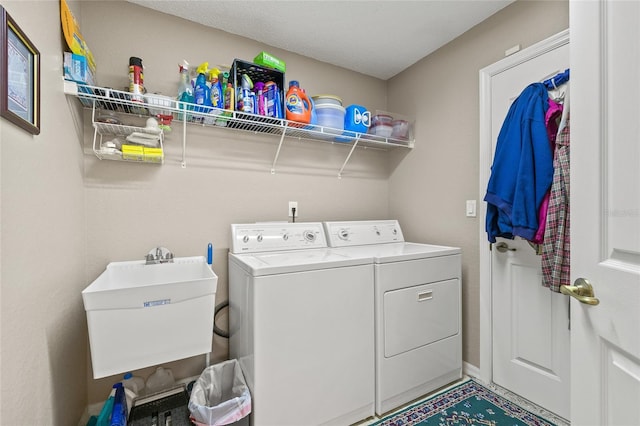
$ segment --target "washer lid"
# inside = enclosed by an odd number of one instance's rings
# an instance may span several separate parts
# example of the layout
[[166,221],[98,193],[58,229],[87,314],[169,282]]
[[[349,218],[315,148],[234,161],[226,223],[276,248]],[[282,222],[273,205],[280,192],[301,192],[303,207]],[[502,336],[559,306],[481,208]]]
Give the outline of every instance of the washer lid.
[[347,251],[340,253],[330,249],[310,249],[308,250],[297,250],[249,254],[230,254],[230,261],[237,263],[245,270],[253,276],[258,276],[300,272],[310,271],[351,266],[371,264],[372,260],[371,257],[352,256]]
[[338,253],[344,253],[353,257],[372,258],[374,263],[385,263],[429,258],[452,255],[461,253],[461,248],[417,243],[399,242],[401,243],[372,244],[372,245],[353,246],[333,249]]

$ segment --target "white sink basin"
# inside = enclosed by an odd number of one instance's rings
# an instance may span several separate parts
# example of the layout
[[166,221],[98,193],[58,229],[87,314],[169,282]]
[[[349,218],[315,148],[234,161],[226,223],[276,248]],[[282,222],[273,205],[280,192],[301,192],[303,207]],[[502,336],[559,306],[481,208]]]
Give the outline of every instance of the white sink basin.
[[174,258],[172,263],[146,265],[144,261],[113,262],[109,264],[104,272],[82,292],[88,323],[94,379],[210,352],[211,346],[217,277],[203,257]]

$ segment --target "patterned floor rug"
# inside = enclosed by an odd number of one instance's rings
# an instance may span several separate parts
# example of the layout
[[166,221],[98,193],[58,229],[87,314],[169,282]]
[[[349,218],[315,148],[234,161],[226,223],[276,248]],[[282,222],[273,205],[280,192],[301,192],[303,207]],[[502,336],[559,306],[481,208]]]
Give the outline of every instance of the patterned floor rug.
[[527,410],[492,391],[474,380],[470,379],[433,397],[410,406],[404,410],[390,415],[372,424],[378,426],[446,426],[479,425],[488,426],[554,426],[555,424]]

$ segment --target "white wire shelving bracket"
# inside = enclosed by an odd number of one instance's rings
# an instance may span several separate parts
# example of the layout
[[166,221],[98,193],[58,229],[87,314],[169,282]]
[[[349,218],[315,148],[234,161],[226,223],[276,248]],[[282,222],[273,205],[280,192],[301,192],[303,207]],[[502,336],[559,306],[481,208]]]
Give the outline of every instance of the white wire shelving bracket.
[[387,150],[399,148],[411,150],[414,146],[414,140],[396,139],[314,125],[309,125],[291,121],[241,112],[208,107],[203,107],[167,98],[161,105],[155,103],[142,102],[133,101],[130,93],[113,89],[84,85],[64,80],[64,92],[68,95],[77,97],[84,107],[141,116],[154,116],[148,111],[161,109],[164,114],[173,116],[174,120],[181,121],[183,125],[182,136],[182,157],[181,166],[186,169],[187,125],[198,125],[222,130],[250,132],[256,134],[275,135],[280,137],[270,172],[275,175],[277,162],[286,138],[328,143],[350,147],[348,154],[337,175],[341,179],[346,167],[357,147]]

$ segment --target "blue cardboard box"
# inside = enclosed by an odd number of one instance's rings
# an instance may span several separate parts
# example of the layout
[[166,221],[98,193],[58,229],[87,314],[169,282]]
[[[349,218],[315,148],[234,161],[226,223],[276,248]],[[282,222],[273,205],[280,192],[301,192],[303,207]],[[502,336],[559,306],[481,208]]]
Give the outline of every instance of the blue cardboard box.
[[64,52],[64,78],[75,82],[92,86],[95,86],[95,78],[88,65],[86,57],[68,52]]

